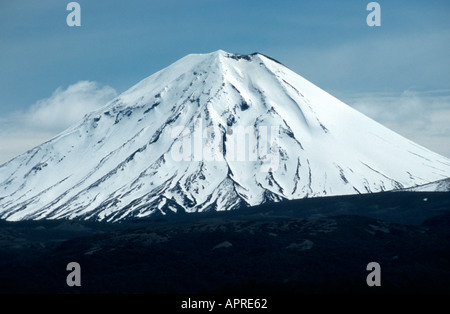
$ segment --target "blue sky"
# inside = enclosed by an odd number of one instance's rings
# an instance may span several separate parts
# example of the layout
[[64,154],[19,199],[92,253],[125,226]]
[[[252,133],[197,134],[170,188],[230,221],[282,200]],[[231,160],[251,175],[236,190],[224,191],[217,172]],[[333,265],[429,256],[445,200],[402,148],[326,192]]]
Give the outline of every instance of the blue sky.
[[69,27],[66,23],[68,1],[56,0],[27,1],[23,0],[1,0],[0,6],[0,164],[54,136],[87,112],[96,108],[141,80],[189,53],[206,53],[220,49],[237,53],[261,52],[275,58],[315,84],[383,124],[426,147],[450,158],[450,2],[445,0],[433,1],[378,1],[381,7],[381,27],[369,27],[366,23],[368,1],[355,0],[341,1],[319,0],[313,1],[195,0],[174,0],[154,1],[78,0],[81,7],[81,27]]

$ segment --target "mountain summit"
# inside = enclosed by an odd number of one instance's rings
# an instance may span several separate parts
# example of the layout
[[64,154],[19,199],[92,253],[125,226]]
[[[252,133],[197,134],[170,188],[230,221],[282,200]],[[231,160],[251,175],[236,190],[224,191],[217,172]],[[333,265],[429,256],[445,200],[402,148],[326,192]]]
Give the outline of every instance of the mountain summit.
[[212,53],[189,55],[138,83],[102,108],[87,115],[77,124],[56,137],[0,166],[0,217],[7,220],[73,218],[113,221],[143,217],[158,213],[185,211],[228,210],[286,199],[375,192],[400,189],[424,184],[450,177],[450,160],[413,143],[351,108],[273,59],[258,53],[247,55],[232,54],[220,50]]

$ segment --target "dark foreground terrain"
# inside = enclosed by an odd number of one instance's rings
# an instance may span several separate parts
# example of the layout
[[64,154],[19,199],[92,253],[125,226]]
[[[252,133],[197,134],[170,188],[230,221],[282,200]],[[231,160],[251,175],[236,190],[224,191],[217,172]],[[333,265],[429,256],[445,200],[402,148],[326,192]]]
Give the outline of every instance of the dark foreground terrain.
[[[432,193],[402,192],[291,201],[222,213],[184,214],[155,217],[150,220],[130,221],[116,224],[78,221],[56,221],[0,222],[0,293],[246,293],[450,293],[450,193]],[[66,283],[67,272],[66,267],[69,262],[78,262],[81,267],[81,287],[68,287]],[[381,287],[368,287],[366,283],[367,272],[366,267],[369,262],[378,262],[381,267]]]

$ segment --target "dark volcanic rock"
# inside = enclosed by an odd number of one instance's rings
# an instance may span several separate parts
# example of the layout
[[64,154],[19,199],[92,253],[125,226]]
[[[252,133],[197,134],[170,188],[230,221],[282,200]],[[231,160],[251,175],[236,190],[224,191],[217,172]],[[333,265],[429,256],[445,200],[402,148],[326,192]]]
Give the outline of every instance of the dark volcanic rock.
[[[406,194],[386,193],[382,195],[367,195],[376,211],[367,210],[367,216],[355,215],[351,209],[370,201],[362,197],[307,200],[274,204],[234,212],[176,215],[153,220],[114,224],[74,221],[33,221],[14,223],[0,222],[0,293],[173,293],[240,293],[412,293],[450,293],[450,230],[441,216],[429,217],[415,225],[398,222],[408,209],[417,214],[421,211],[413,206],[423,195],[412,193],[408,202]],[[78,262],[81,266],[82,287],[71,287],[66,286],[66,267],[69,262]],[[381,266],[382,287],[368,287],[366,283],[367,272],[366,267],[369,262],[378,262]],[[439,214],[450,198],[448,194],[428,195],[427,207],[433,204]],[[396,207],[397,216],[388,212]],[[379,213],[379,218],[371,217]],[[393,217],[394,222],[385,217]]]

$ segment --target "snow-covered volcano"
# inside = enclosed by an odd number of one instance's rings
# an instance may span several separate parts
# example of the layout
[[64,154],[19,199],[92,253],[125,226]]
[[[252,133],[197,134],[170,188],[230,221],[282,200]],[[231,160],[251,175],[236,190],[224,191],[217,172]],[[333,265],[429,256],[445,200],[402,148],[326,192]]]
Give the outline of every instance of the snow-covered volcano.
[[376,192],[420,185],[450,177],[450,160],[426,149],[398,135],[343,103],[276,61],[261,54],[239,55],[218,51],[212,53],[189,55],[138,83],[102,108],[85,116],[81,122],[53,139],[0,166],[0,217],[9,220],[56,218],[78,218],[114,221],[134,217],[145,217],[156,212],[181,211],[229,210],[271,201],[309,197]]

